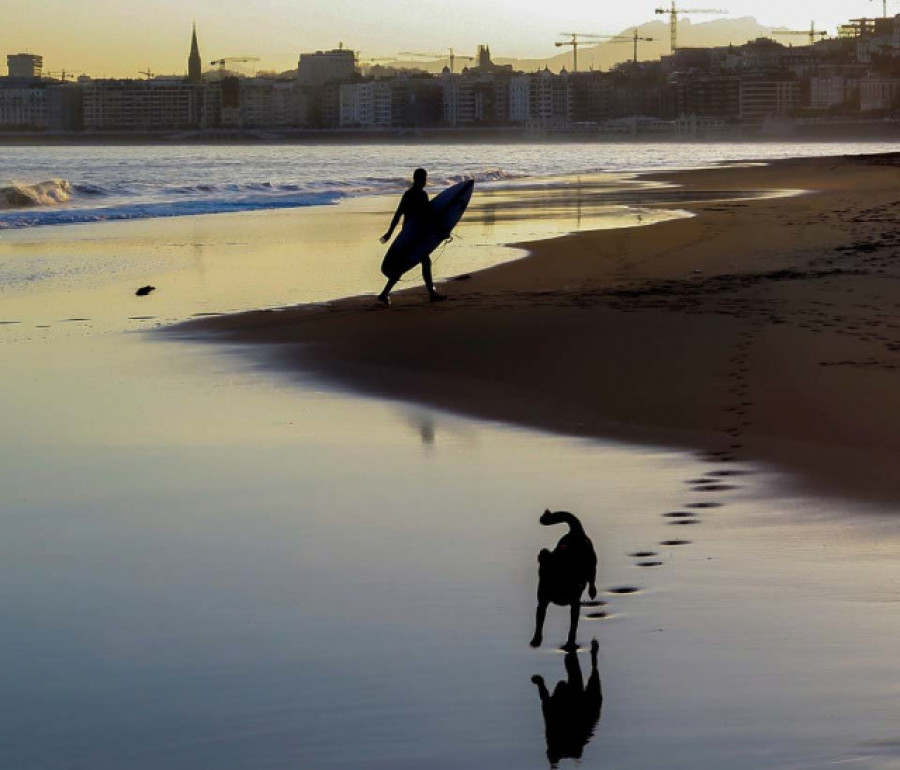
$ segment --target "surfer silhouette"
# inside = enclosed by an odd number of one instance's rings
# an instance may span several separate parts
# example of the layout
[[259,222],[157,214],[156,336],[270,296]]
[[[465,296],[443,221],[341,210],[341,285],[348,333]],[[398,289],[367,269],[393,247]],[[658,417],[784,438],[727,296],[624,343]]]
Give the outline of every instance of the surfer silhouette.
[[[384,258],[381,269],[387,280],[384,288],[377,298],[383,305],[390,306],[390,293],[404,272],[416,264],[404,263],[402,252],[419,232],[423,232],[434,224],[434,216],[428,196],[424,189],[427,181],[427,171],[419,167],[413,173],[413,184],[404,193],[387,231],[380,239],[383,244],[388,242],[402,217],[403,221],[401,233],[410,236],[403,243],[400,237],[392,244]],[[444,300],[445,296],[438,293],[434,288],[431,269],[433,264],[427,254],[419,260],[422,266],[422,277],[432,302]]]
[[593,639],[590,650],[591,671],[586,687],[584,683],[577,655],[574,651],[567,652],[564,661],[567,677],[557,684],[552,694],[548,690],[543,678],[537,674],[531,680],[538,688],[545,725],[545,733],[547,745],[547,758],[554,769],[563,758],[580,759],[584,749],[590,739],[601,716],[603,697],[597,662],[599,644]]

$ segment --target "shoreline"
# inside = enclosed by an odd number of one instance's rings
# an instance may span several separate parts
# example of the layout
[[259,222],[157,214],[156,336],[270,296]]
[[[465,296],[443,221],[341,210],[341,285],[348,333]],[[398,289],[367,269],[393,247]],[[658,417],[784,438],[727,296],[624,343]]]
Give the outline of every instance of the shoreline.
[[900,327],[891,318],[900,301],[900,285],[893,274],[890,207],[896,196],[897,157],[886,155],[778,161],[762,166],[645,174],[640,178],[680,184],[685,191],[807,189],[805,196],[684,203],[696,216],[643,227],[589,232],[510,246],[528,249],[528,257],[476,273],[466,282],[448,286],[451,301],[438,306],[423,304],[417,288],[398,292],[391,312],[373,306],[369,298],[347,298],[317,309],[305,307],[246,313],[178,325],[169,331],[236,343],[262,344],[276,368],[319,376],[357,391],[426,404],[464,414],[567,434],[676,445],[691,450],[723,452],[736,459],[773,463],[807,486],[859,498],[896,499],[900,487],[891,474],[900,444],[899,415]]

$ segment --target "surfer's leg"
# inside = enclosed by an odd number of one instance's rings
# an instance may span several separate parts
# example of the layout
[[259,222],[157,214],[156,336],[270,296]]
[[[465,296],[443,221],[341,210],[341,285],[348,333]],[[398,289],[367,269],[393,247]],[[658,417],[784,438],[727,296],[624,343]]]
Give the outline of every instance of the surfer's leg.
[[447,298],[443,295],[439,294],[434,288],[432,274],[432,263],[430,257],[426,256],[422,262],[422,272],[423,280],[428,291],[429,295],[431,301],[439,301]]
[[391,306],[389,294],[398,281],[398,278],[389,278],[386,283],[384,288],[377,298],[381,302],[386,305]]

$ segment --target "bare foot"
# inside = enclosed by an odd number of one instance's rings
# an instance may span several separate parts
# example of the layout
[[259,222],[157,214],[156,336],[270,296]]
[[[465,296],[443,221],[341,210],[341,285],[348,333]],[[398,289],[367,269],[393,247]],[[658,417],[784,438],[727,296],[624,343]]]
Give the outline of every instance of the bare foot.
[[534,636],[530,642],[530,646],[534,648],[540,647],[542,640],[542,636]]
[[387,307],[391,307],[391,300],[389,296],[385,295],[378,295],[376,299],[381,303]]
[[443,301],[447,299],[447,297],[436,292],[430,293],[430,302],[438,302]]

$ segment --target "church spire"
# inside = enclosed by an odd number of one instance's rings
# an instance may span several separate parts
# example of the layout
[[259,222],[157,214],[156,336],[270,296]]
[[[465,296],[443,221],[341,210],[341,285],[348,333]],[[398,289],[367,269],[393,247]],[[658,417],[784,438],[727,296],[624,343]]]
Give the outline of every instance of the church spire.
[[188,82],[193,83],[202,83],[202,66],[199,51],[196,33],[196,24],[194,24],[192,34],[191,46],[188,63]]

